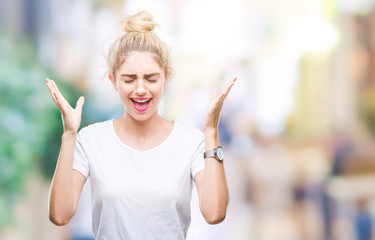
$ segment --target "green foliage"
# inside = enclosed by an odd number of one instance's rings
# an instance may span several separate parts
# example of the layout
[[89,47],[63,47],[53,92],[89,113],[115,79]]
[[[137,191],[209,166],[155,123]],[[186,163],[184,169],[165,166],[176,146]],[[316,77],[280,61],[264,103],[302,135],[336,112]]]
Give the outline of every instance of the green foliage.
[[11,218],[10,204],[21,194],[25,179],[31,173],[42,172],[46,179],[52,178],[61,141],[62,125],[60,113],[50,96],[45,83],[45,77],[54,79],[68,101],[71,100],[76,101],[80,94],[73,87],[61,81],[44,67],[39,64],[33,43],[24,39],[20,40],[1,37],[0,42],[0,154],[0,229],[10,222]]

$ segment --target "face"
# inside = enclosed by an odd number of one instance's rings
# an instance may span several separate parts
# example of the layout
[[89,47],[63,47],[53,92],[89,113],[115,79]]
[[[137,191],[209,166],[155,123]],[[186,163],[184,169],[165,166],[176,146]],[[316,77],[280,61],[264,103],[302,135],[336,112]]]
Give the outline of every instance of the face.
[[128,115],[139,121],[143,121],[148,119],[158,113],[158,105],[161,99],[169,78],[170,74],[166,77],[164,71],[155,60],[153,54],[148,52],[132,52],[125,60],[123,64],[118,68],[115,79],[111,74],[109,77],[114,87],[118,93],[125,109]]

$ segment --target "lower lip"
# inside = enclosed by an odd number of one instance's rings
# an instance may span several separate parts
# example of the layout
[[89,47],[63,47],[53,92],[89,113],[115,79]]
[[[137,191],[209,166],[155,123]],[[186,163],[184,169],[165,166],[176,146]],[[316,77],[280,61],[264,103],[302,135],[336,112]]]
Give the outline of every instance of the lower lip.
[[149,104],[145,105],[146,106],[142,108],[138,108],[132,100],[131,101],[131,102],[133,106],[137,111],[142,112],[146,111],[149,107],[152,100],[152,99],[147,103]]

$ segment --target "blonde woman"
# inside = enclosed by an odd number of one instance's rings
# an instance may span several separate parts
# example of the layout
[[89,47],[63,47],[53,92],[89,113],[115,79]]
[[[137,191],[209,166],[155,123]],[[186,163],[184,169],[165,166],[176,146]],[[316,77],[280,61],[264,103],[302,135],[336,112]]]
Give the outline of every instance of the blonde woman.
[[59,157],[51,185],[49,201],[49,215],[52,222],[57,225],[67,224],[74,215],[84,183],[90,176],[93,206],[92,223],[95,239],[185,239],[190,222],[190,205],[193,179],[198,189],[200,210],[208,223],[215,224],[224,221],[228,200],[228,193],[223,164],[224,155],[219,140],[218,129],[219,115],[224,101],[236,79],[231,80],[221,95],[212,94],[202,132],[196,128],[162,118],[158,113],[158,106],[171,75],[170,56],[165,45],[153,31],[155,24],[152,17],[148,12],[143,11],[125,19],[125,33],[112,44],[107,58],[108,76],[121,100],[125,110],[122,117],[92,124],[79,130],[84,97],[80,97],[73,109],[64,98],[53,80],[45,79],[53,100],[61,111],[64,129]]

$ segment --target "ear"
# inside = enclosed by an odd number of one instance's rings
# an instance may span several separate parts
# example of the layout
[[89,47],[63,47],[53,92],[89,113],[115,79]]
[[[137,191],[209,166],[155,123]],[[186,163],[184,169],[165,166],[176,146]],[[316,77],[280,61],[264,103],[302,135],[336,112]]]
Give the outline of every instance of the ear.
[[169,80],[171,76],[171,71],[168,71],[167,75],[166,76],[164,84],[164,87],[165,89],[168,84]]
[[109,79],[111,82],[115,90],[118,91],[117,88],[116,80],[115,79],[113,75],[111,74],[113,73],[109,73]]

